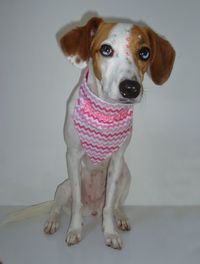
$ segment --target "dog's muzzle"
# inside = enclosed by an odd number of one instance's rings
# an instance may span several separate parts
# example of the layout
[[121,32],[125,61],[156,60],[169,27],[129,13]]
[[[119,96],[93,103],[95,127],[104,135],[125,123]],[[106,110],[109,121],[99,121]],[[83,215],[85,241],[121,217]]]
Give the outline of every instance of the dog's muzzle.
[[133,99],[138,97],[140,93],[141,89],[141,85],[137,81],[133,80],[127,80],[129,79],[122,81],[119,85],[119,89],[122,96],[125,98]]

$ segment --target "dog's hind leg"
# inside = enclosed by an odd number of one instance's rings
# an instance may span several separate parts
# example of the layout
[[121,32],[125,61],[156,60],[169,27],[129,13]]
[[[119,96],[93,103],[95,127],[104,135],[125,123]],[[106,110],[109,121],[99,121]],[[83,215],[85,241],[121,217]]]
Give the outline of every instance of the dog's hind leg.
[[124,167],[122,173],[122,174],[117,185],[116,195],[114,207],[114,215],[116,222],[118,228],[123,231],[128,231],[130,230],[130,226],[128,222],[128,218],[123,210],[122,206],[123,206],[125,200],[128,194],[129,189],[131,180],[131,178],[129,170],[127,165],[124,161]]
[[54,201],[54,202],[50,211],[49,217],[44,226],[44,232],[47,234],[53,234],[58,230],[60,223],[60,219],[61,211],[67,206],[70,201],[71,197],[71,188],[69,180],[65,180],[64,182],[59,185],[58,186],[56,190]]

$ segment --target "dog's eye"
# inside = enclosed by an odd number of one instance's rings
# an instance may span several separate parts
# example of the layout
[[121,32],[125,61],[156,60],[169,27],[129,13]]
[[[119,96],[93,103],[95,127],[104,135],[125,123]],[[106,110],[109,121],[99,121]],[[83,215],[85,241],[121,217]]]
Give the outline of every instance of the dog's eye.
[[103,44],[100,49],[100,52],[102,56],[107,57],[112,57],[114,52],[111,46],[107,44]]
[[142,47],[139,51],[139,58],[144,61],[147,61],[150,57],[150,52],[149,48],[145,47]]

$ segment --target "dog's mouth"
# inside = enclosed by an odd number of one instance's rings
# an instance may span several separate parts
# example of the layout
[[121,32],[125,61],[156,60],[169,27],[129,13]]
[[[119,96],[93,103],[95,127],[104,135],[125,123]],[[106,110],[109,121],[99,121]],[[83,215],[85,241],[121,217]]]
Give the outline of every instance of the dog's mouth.
[[118,101],[119,103],[124,104],[135,104],[140,103],[142,97],[140,94],[138,97],[133,99],[123,98],[119,98]]
[[132,104],[136,103],[137,100],[135,99],[130,99],[120,98],[119,101],[119,103],[126,104]]
[[106,102],[113,104],[118,104],[131,105],[139,103],[141,100],[141,96],[139,95],[138,97],[133,99],[125,98],[119,97],[121,98],[115,99],[111,98],[107,96],[104,96],[103,100]]

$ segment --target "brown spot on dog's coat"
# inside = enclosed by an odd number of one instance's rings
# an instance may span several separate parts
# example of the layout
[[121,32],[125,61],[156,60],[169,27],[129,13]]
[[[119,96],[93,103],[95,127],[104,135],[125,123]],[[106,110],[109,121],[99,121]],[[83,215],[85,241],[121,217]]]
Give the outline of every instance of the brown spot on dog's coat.
[[81,61],[82,60],[78,57],[76,57],[76,61],[75,59],[76,63],[80,63]]

